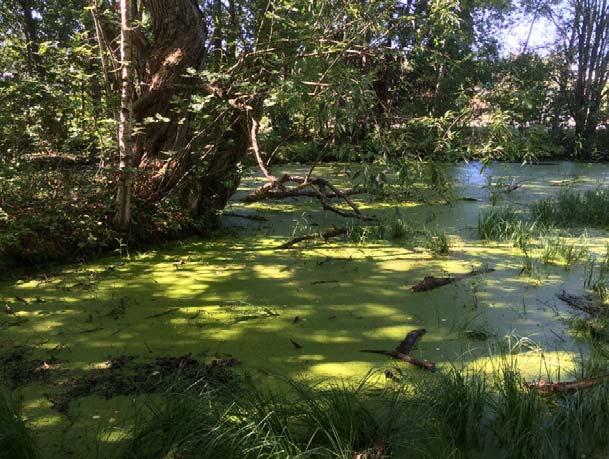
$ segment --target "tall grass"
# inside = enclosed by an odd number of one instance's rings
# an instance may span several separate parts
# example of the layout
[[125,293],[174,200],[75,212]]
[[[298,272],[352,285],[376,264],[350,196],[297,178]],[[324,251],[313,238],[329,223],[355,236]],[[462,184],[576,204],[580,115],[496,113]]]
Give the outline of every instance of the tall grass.
[[0,458],[5,459],[34,459],[39,457],[38,453],[33,440],[24,422],[21,418],[13,403],[9,398],[7,394],[0,390]]
[[571,227],[576,226],[584,226],[605,227],[609,226],[609,188],[605,187],[600,187],[593,190],[579,191],[571,189],[562,189],[556,198],[551,198],[542,200],[532,205],[531,210],[534,217],[544,224],[551,224],[559,226]]
[[493,417],[490,428],[493,434],[489,441],[498,443],[499,447],[505,451],[505,457],[515,458],[544,457],[552,457],[546,455],[546,449],[552,443],[548,441],[548,429],[551,425],[551,419],[546,419],[549,415],[548,406],[535,392],[526,390],[524,386],[522,377],[513,365],[505,361],[496,375],[495,386],[496,393],[492,407]]
[[135,427],[123,450],[124,458],[193,457],[251,458],[267,457],[296,458],[413,457],[417,458],[452,457],[559,458],[582,457],[608,457],[609,439],[605,431],[609,418],[609,385],[601,385],[573,394],[564,394],[548,398],[526,388],[522,376],[513,364],[504,363],[494,376],[477,371],[465,371],[454,368],[437,375],[404,375],[401,381],[395,378],[383,388],[365,382],[360,385],[314,388],[293,383],[279,394],[251,389],[225,400],[213,393],[168,395],[163,406],[150,408],[145,421]]
[[599,259],[590,257],[589,256],[586,265],[584,286],[592,290],[595,295],[602,301],[605,302],[609,297],[609,245],[607,245],[605,256]]
[[522,214],[510,207],[502,208],[494,207],[486,211],[480,213],[478,225],[478,232],[481,239],[511,242],[520,247],[532,238],[537,226],[537,222],[525,219]]
[[207,457],[230,458],[271,457],[284,458],[289,457],[352,458],[357,453],[364,455],[379,452],[388,454],[393,448],[412,448],[420,440],[411,433],[420,431],[420,424],[410,424],[408,417],[409,410],[400,391],[373,389],[365,384],[353,387],[337,386],[325,389],[315,389],[292,382],[288,390],[278,394],[252,389],[240,393],[238,397],[228,400],[219,397],[214,393],[168,395],[165,404],[159,408],[151,407],[147,422],[136,427],[123,455],[128,458],[179,457]]
[[449,254],[451,247],[451,241],[448,235],[439,229],[416,228],[407,220],[397,214],[394,218],[388,219],[376,225],[362,225],[358,223],[350,223],[347,227],[346,239],[354,243],[361,244],[382,241],[388,241],[399,242],[409,249],[418,246],[428,250],[435,255],[445,255]]

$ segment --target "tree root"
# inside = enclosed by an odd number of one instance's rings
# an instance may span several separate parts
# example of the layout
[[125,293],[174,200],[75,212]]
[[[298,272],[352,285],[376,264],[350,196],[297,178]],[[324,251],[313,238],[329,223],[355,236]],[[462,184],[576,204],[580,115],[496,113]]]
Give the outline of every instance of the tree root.
[[424,280],[413,286],[411,290],[415,292],[422,292],[432,290],[474,276],[490,273],[495,271],[495,269],[488,268],[490,269],[474,270],[468,273],[446,277],[439,278],[434,276],[426,276]]
[[297,237],[296,237],[277,247],[277,249],[288,249],[301,242],[315,240],[323,240],[327,243],[330,238],[336,237],[343,236],[347,234],[347,228],[343,227],[336,227],[332,229],[324,232],[309,234]]

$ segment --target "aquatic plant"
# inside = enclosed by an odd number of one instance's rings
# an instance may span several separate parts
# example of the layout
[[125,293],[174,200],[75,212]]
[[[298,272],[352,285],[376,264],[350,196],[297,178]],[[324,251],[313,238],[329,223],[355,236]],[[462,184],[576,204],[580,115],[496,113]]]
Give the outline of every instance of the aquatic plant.
[[564,261],[565,270],[570,270],[574,265],[578,263],[588,255],[589,251],[584,237],[582,243],[578,244],[567,243],[563,238],[556,247],[558,256]]
[[540,236],[540,240],[541,258],[544,264],[551,264],[555,263],[558,259],[559,255],[559,251],[558,247],[561,243],[562,239],[556,232],[552,231],[548,231]]
[[450,251],[450,240],[448,236],[445,232],[437,228],[432,230],[424,230],[422,238],[422,246],[429,250],[434,254],[437,255],[448,255]]
[[557,197],[553,198],[544,199],[535,203],[531,207],[532,215],[542,223],[568,227],[575,226],[586,226],[605,227],[609,226],[609,188],[605,187],[600,187],[593,190],[580,191],[568,188],[561,189]]
[[603,302],[609,298],[609,246],[608,244],[604,257],[600,259],[593,257],[588,257],[585,268],[585,275],[584,286],[592,290],[593,293]]
[[411,248],[418,244],[419,246],[424,248],[436,255],[447,255],[450,251],[451,244],[449,236],[443,231],[439,229],[417,229],[409,222],[398,215],[394,217],[386,220],[376,225],[363,225],[359,223],[352,223],[347,226],[346,239],[354,243],[361,244],[370,242],[383,241],[394,241],[399,242]]
[[566,271],[570,270],[577,264],[588,256],[589,252],[588,234],[584,233],[575,243],[563,233],[553,228],[544,228],[539,237],[539,244],[541,251],[541,258],[544,264],[554,264],[562,262]]
[[504,241],[513,243],[519,247],[532,238],[537,226],[535,221],[526,220],[521,213],[510,207],[500,208],[492,208],[480,213],[478,224],[478,231],[480,239]]
[[540,281],[537,260],[535,256],[533,247],[524,240],[521,244],[520,249],[522,253],[521,261],[522,263],[520,271],[520,274],[527,274],[529,278],[534,278],[538,282]]

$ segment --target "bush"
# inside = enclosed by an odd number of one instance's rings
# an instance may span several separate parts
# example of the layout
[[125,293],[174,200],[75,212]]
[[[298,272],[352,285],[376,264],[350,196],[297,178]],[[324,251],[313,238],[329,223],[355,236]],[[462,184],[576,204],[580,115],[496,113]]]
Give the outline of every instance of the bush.
[[58,260],[74,259],[113,250],[124,244],[136,246],[198,231],[205,222],[195,222],[176,201],[177,197],[167,199],[161,203],[134,202],[132,231],[128,236],[117,232],[113,228],[113,217],[115,205],[114,177],[107,171],[98,171],[92,166],[76,163],[69,167],[40,166],[34,163],[25,165],[17,163],[0,165],[0,263],[4,258],[4,264],[11,265],[42,263]]

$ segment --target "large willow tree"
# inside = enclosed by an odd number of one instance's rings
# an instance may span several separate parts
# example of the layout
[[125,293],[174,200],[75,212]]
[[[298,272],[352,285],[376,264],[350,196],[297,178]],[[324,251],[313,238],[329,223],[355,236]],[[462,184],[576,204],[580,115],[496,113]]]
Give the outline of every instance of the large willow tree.
[[[207,55],[207,23],[198,3],[193,0],[132,0],[128,6],[134,25],[125,33],[126,22],[122,24],[123,41],[128,37],[130,53],[127,60],[133,59],[135,81],[129,83],[123,82],[123,103],[120,126],[124,127],[126,120],[125,111],[132,112],[134,128],[133,143],[128,143],[130,151],[121,153],[122,164],[120,173],[117,221],[120,227],[125,228],[129,202],[127,198],[132,176],[135,200],[152,202],[163,199],[170,193],[177,193],[183,205],[188,207],[194,217],[211,216],[226,203],[238,184],[238,167],[246,155],[248,146],[247,126],[242,124],[242,114],[237,110],[227,110],[206,133],[195,134],[191,115],[186,107],[193,94],[209,93],[209,88],[196,74],[205,67]],[[117,33],[110,22],[96,18],[101,25],[97,30],[103,35],[99,43],[112,43]],[[130,102],[125,101],[125,90],[131,83],[136,89]],[[122,134],[120,144],[124,151],[126,137]],[[104,9],[112,11],[114,4],[106,4]],[[127,102],[133,107],[129,110],[125,109]],[[114,53],[110,45],[106,52]],[[123,73],[123,79],[131,77]],[[93,11],[100,12],[99,6]]]

